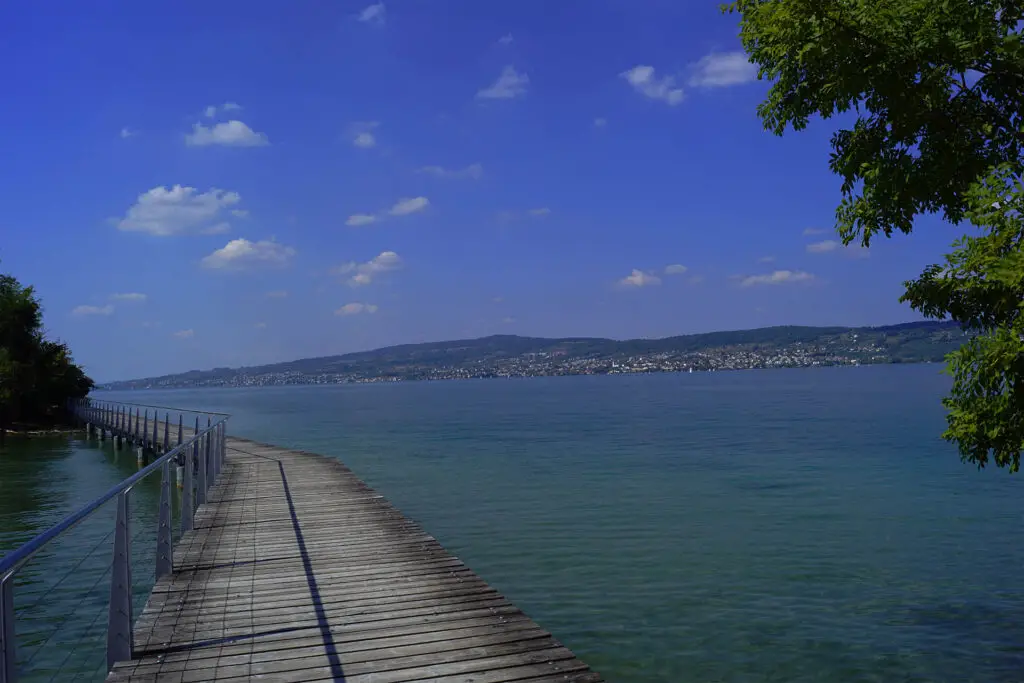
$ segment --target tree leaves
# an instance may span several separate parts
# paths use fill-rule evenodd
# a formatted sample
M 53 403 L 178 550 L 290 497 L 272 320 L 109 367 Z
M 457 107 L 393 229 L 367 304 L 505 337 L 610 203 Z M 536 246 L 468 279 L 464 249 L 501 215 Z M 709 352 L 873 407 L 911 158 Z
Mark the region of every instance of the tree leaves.
M 1019 29 L 1024 18 L 1024 0 L 737 0 L 722 9 L 741 14 L 741 40 L 762 77 L 773 82 L 767 98 L 757 109 L 766 129 L 778 135 L 805 128 L 814 115 L 827 119 L 852 109 L 857 113 L 853 126 L 835 131 L 828 166 L 842 178 L 841 198 L 836 211 L 836 228 L 846 245 L 858 239 L 866 246 L 875 234 L 911 233 L 918 215 L 936 213 L 953 223 L 971 223 L 973 231 L 957 242 L 943 264 L 927 267 L 918 279 L 908 282 L 902 300 L 929 317 L 952 319 L 978 334 L 948 358 L 954 386 L 944 404 L 949 411 L 946 438 L 957 443 L 963 458 L 982 467 L 991 460 L 1016 472 L 1024 444 L 1024 260 L 1022 253 L 1024 210 L 1024 46 Z

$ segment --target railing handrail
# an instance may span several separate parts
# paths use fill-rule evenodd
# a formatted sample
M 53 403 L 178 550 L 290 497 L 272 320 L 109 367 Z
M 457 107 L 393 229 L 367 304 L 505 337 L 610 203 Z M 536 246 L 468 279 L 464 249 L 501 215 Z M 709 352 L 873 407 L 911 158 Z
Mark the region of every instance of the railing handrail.
M 230 417 L 230 413 L 193 409 L 180 408 L 171 406 L 154 405 L 130 402 L 114 401 L 106 399 L 98 399 L 90 397 L 89 399 L 107 405 L 111 405 L 128 406 L 142 408 L 152 408 L 172 412 L 198 414 L 223 417 Z
M 229 416 L 216 413 L 208 413 L 212 415 L 224 415 L 221 419 L 202 429 L 131 476 L 125 479 L 91 502 L 78 509 L 50 528 L 26 542 L 0 559 L 0 580 L 6 579 L 15 572 L 26 562 L 48 544 L 93 514 L 101 507 L 161 467 L 164 463 L 193 446 L 196 440 L 211 432 L 221 424 L 226 422 Z M 206 412 L 204 411 L 180 411 L 184 412 Z M 123 403 L 119 405 L 138 405 Z

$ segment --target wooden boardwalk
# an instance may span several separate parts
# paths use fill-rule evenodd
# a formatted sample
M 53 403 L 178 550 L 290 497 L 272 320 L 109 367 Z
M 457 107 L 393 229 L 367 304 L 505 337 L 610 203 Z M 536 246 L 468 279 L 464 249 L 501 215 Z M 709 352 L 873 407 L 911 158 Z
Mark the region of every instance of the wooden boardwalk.
M 116 664 L 107 681 L 346 681 L 350 683 L 554 681 L 581 683 L 603 680 L 570 652 L 335 459 L 231 438 L 225 468 L 195 519 L 195 527 L 175 546 L 174 573 L 159 580 L 135 627 L 135 660 Z

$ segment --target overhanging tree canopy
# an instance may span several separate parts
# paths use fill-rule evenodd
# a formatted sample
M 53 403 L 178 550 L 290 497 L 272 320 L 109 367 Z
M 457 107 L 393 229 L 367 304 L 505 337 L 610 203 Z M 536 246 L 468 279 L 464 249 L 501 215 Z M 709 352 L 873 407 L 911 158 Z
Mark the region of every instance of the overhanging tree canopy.
M 773 82 L 767 98 L 757 109 L 767 129 L 777 134 L 805 128 L 812 116 L 827 118 L 848 111 L 856 116 L 852 126 L 834 132 L 829 167 L 842 178 L 842 197 L 836 212 L 836 227 L 846 245 L 858 239 L 866 247 L 874 235 L 913 231 L 916 216 L 935 213 L 951 222 L 973 225 L 942 263 L 927 268 L 918 279 L 907 282 L 903 300 L 928 317 L 953 319 L 977 334 L 948 360 L 954 388 L 944 403 L 949 411 L 946 438 L 956 443 L 963 458 L 982 467 L 990 460 L 1017 472 L 1024 443 L 1024 189 L 1024 50 L 1020 31 L 1024 16 L 1024 0 L 737 0 L 723 9 L 741 14 L 741 41 L 762 78 Z

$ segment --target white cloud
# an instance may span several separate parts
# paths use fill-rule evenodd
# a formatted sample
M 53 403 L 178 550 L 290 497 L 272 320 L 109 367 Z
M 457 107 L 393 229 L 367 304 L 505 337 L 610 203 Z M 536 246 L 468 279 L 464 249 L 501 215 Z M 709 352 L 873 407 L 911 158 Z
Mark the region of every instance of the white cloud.
M 195 333 L 193 329 L 185 329 L 174 332 L 171 336 L 181 339 L 188 339 L 193 338 Z
M 774 285 L 788 283 L 805 282 L 815 279 L 812 274 L 802 271 L 777 270 L 768 274 L 748 276 L 742 279 L 740 283 L 741 287 L 747 287 L 761 285 Z
M 120 131 L 120 138 L 125 139 L 138 135 L 138 132 L 132 130 L 127 127 L 123 127 Z
M 209 230 L 221 213 L 241 200 L 240 194 L 214 188 L 202 194 L 192 187 L 175 185 L 170 188 L 159 186 L 139 195 L 136 202 L 117 223 L 118 230 L 133 232 L 142 232 L 159 236 L 167 236 Z
M 651 286 L 660 284 L 661 280 L 653 274 L 642 271 L 637 269 L 633 269 L 631 274 L 619 280 L 618 284 L 625 287 L 640 287 Z
M 114 311 L 114 307 L 109 304 L 104 306 L 82 305 L 75 307 L 72 311 L 72 315 L 77 317 L 96 316 L 110 316 Z
M 516 71 L 514 67 L 510 65 L 504 68 L 501 74 L 492 85 L 477 92 L 476 97 L 480 99 L 510 99 L 525 94 L 529 83 L 529 77 Z
M 249 126 L 238 120 L 231 120 L 207 127 L 199 123 L 193 124 L 193 132 L 185 136 L 186 144 L 190 146 L 202 146 L 215 145 L 239 147 L 253 147 L 270 145 L 266 134 L 253 131 Z
M 671 106 L 677 105 L 683 101 L 683 91 L 679 86 L 674 76 L 664 76 L 660 78 L 656 77 L 654 67 L 645 65 L 639 65 L 620 74 L 636 91 L 649 98 L 665 102 Z
M 513 317 L 509 316 L 502 318 L 502 322 L 505 324 L 514 324 L 517 320 Z
M 380 26 L 385 24 L 386 20 L 386 9 L 383 2 L 379 2 L 368 6 L 361 11 L 357 17 L 358 21 Z
M 541 217 L 549 215 L 551 213 L 551 209 L 546 207 L 541 207 L 528 210 L 528 214 L 535 217 Z
M 594 118 L 593 125 L 596 128 L 603 128 L 607 126 L 607 119 L 602 117 Z
M 246 239 L 241 238 L 230 241 L 223 247 L 203 258 L 201 262 L 202 266 L 209 269 L 243 269 L 253 267 L 283 267 L 288 265 L 296 253 L 295 249 L 280 244 L 271 240 L 252 242 Z
M 349 133 L 353 145 L 359 148 L 367 149 L 376 146 L 377 140 L 373 132 L 380 124 L 378 121 L 359 121 L 352 123 L 349 127 Z
M 770 263 L 775 261 L 777 257 L 770 255 L 769 255 L 758 258 L 758 263 Z
M 497 43 L 502 46 L 507 46 L 513 43 L 514 38 L 513 38 L 513 34 L 509 33 L 498 39 Z
M 418 169 L 418 172 L 441 178 L 459 179 L 461 178 L 478 179 L 482 177 L 483 171 L 482 165 L 478 163 L 474 163 L 462 169 L 446 169 L 440 166 L 426 166 Z
M 805 236 L 810 236 L 824 234 L 830 231 L 820 228 L 805 228 L 802 234 Z
M 340 316 L 357 315 L 355 314 L 366 313 L 370 314 L 374 313 L 378 310 L 378 306 L 373 304 L 367 304 L 354 302 L 346 304 L 335 310 L 335 315 Z
M 286 290 L 274 290 L 266 292 L 266 295 L 268 298 L 281 299 L 287 298 L 289 296 L 289 292 Z
M 249 215 L 249 211 L 242 209 L 233 209 L 230 213 L 234 216 L 240 218 L 247 218 Z
M 837 250 L 842 247 L 841 242 L 834 240 L 826 240 L 806 245 L 806 251 L 810 253 L 825 253 Z
M 368 214 L 356 214 L 348 217 L 346 221 L 346 226 L 356 227 L 371 224 L 377 221 L 376 216 Z
M 209 118 L 215 117 L 217 113 L 217 106 L 211 105 L 206 107 L 204 111 L 204 115 Z
M 746 54 L 742 51 L 723 53 L 714 53 L 707 55 L 693 65 L 693 71 L 688 84 L 693 87 L 724 87 L 741 84 L 756 80 L 758 71 L 757 66 L 749 62 Z
M 376 276 L 383 273 L 400 269 L 403 263 L 398 254 L 392 251 L 384 251 L 366 263 L 351 262 L 334 268 L 331 273 L 338 275 L 346 275 L 351 274 L 347 281 L 352 286 L 361 286 L 370 284 Z
M 373 148 L 376 144 L 376 138 L 371 132 L 363 132 L 356 135 L 353 140 L 353 145 L 360 148 Z
M 268 323 L 264 322 L 258 322 L 254 324 L 254 328 L 259 329 L 266 329 Z
M 146 294 L 140 293 L 133 292 L 129 293 L 116 293 L 111 295 L 110 299 L 115 301 L 136 302 L 145 302 L 148 298 Z
M 673 264 L 665 267 L 664 272 L 667 275 L 680 275 L 685 273 L 689 270 L 686 266 L 678 264 Z
M 393 216 L 397 216 L 406 215 L 421 211 L 425 209 L 429 206 L 429 201 L 427 197 L 420 196 L 412 198 L 402 198 L 389 209 L 388 213 Z

